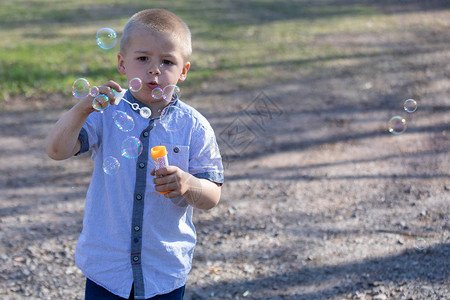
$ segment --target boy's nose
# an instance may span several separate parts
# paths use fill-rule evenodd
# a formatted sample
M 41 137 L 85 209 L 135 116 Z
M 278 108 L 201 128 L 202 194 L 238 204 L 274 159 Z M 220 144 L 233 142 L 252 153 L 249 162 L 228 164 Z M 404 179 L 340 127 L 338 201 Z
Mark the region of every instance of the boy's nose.
M 148 70 L 148 73 L 154 75 L 160 75 L 161 73 L 160 69 L 160 65 L 158 64 L 152 64 Z

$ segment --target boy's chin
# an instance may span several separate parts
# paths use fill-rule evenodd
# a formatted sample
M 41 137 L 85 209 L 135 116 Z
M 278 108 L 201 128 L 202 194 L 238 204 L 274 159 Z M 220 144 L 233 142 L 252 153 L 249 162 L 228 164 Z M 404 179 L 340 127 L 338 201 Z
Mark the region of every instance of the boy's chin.
M 150 96 L 148 97 L 134 97 L 138 100 L 144 104 L 150 107 L 153 106 L 165 106 L 165 105 L 167 102 L 162 99 L 154 99 L 154 98 Z

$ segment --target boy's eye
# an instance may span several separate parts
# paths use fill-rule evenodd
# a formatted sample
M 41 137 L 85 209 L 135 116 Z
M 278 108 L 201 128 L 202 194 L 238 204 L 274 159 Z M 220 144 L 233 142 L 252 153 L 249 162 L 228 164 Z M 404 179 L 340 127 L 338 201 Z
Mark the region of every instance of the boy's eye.
M 148 59 L 148 57 L 142 56 L 140 57 L 138 57 L 137 60 L 140 61 L 147 61 Z
M 163 62 L 162 63 L 166 65 L 171 65 L 174 63 L 172 61 L 165 59 L 161 61 Z

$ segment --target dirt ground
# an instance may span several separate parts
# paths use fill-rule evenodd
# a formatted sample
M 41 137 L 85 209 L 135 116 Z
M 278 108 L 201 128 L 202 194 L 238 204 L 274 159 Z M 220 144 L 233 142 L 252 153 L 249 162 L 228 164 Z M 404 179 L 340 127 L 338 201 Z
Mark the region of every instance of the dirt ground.
M 418 23 L 436 22 L 435 31 L 420 31 L 413 27 L 401 35 L 325 36 L 316 43 L 332 43 L 337 47 L 376 45 L 385 50 L 376 56 L 360 57 L 357 65 L 342 61 L 342 65 L 308 76 L 293 76 L 292 81 L 274 87 L 230 92 L 227 86 L 218 83 L 214 93 L 189 93 L 186 100 L 206 115 L 215 129 L 224 159 L 226 171 L 221 203 L 211 211 L 195 211 L 198 241 L 185 299 L 450 299 L 450 98 L 450 14 L 435 10 L 421 14 Z M 75 244 L 82 227 L 85 195 L 91 174 L 92 164 L 88 155 L 61 162 L 52 161 L 45 154 L 43 141 L 50 127 L 73 102 L 60 95 L 51 95 L 43 99 L 12 99 L 1 105 L 0 120 L 0 299 L 83 299 L 85 278 L 74 265 Z M 387 122 L 394 115 L 404 116 L 408 126 L 406 132 L 396 136 L 387 132 Z M 418 110 L 410 115 L 403 110 L 403 101 L 412 97 L 418 101 Z

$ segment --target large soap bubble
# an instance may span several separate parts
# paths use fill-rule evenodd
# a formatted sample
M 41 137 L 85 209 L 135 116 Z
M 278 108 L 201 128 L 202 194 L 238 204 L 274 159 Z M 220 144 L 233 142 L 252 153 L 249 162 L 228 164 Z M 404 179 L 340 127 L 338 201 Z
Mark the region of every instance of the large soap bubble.
M 103 49 L 107 50 L 111 49 L 117 44 L 118 38 L 117 34 L 113 29 L 109 28 L 102 28 L 97 31 L 96 38 L 97 44 Z

